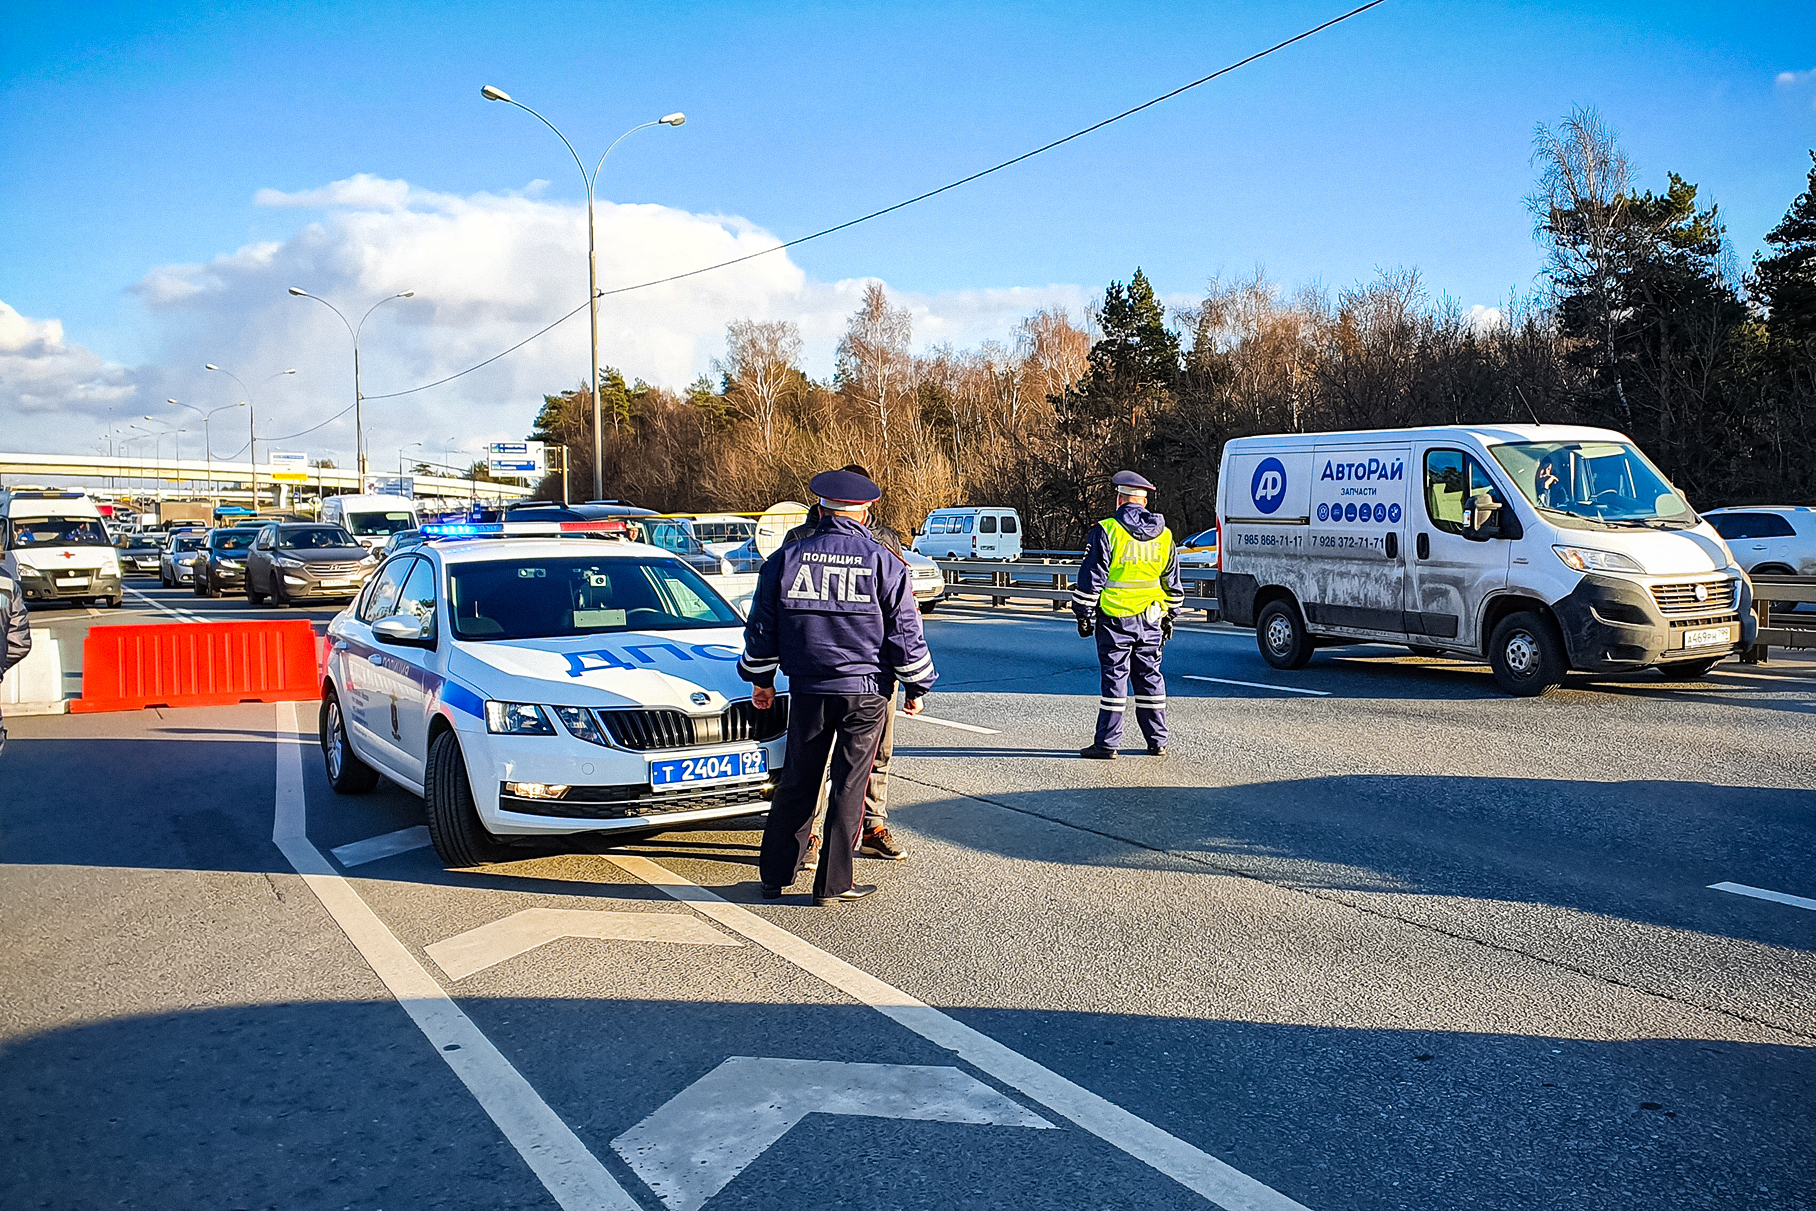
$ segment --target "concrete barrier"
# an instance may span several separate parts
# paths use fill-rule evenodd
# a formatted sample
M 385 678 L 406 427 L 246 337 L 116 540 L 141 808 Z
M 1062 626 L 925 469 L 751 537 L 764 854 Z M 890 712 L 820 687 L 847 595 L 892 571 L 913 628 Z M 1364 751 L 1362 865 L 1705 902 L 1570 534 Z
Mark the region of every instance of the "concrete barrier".
M 51 630 L 33 628 L 31 652 L 0 681 L 0 714 L 13 715 L 57 714 L 67 712 L 68 704 L 63 695 L 60 642 Z

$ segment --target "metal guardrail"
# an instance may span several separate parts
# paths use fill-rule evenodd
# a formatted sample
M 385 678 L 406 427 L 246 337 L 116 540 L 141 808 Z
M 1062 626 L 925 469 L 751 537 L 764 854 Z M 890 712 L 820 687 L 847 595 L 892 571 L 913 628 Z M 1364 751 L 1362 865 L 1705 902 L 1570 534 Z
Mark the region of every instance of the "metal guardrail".
M 1026 558 L 1016 561 L 964 560 L 936 560 L 945 575 L 947 597 L 987 597 L 994 607 L 1010 600 L 1049 601 L 1055 612 L 1068 609 L 1080 561 L 1076 559 Z M 1187 593 L 1185 608 L 1205 611 L 1208 620 L 1216 620 L 1218 605 L 1215 595 L 1216 568 L 1181 564 L 1181 578 Z
M 1772 606 L 1816 603 L 1816 577 L 1755 576 L 1751 578 L 1754 595 L 1754 607 L 1759 624 L 1756 645 L 1742 658 L 1748 663 L 1765 663 L 1769 647 L 1797 649 L 1816 649 L 1816 615 L 1790 614 L 1783 610 L 1774 610 Z

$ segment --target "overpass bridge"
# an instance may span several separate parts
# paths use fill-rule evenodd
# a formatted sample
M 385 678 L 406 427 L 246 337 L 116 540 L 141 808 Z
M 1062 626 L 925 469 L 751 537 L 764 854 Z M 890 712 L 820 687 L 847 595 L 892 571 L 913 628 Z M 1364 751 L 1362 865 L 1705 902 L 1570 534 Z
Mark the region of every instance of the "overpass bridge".
M 361 478 L 356 470 L 309 467 L 306 474 L 289 465 L 206 460 L 0 452 L 0 476 L 11 477 L 11 487 L 23 481 L 61 487 L 77 482 L 104 495 L 140 500 L 160 497 L 185 499 L 197 496 L 250 504 L 255 472 L 261 501 L 281 507 L 297 499 L 360 492 Z M 413 477 L 417 497 L 456 502 L 521 499 L 531 495 L 535 487 L 443 475 L 417 475 Z

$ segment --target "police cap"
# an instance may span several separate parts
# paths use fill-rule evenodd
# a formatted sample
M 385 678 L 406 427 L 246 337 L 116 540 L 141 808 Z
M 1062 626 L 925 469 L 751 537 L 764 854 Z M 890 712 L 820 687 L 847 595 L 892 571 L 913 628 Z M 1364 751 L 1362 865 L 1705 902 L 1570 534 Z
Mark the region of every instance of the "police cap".
M 880 498 L 881 490 L 867 475 L 845 470 L 825 471 L 813 477 L 809 485 L 811 492 L 825 501 L 835 505 L 847 504 L 854 505 L 874 502 Z
M 1112 478 L 1112 484 L 1119 488 L 1132 489 L 1146 492 L 1156 490 L 1155 485 L 1140 474 L 1127 470 L 1117 472 Z

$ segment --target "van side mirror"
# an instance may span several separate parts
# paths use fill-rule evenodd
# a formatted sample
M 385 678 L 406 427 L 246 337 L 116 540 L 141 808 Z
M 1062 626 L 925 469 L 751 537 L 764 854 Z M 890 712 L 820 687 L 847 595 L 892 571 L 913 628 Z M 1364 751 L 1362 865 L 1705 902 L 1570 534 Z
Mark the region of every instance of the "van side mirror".
M 1482 541 L 1501 536 L 1502 503 L 1485 494 L 1477 494 L 1465 503 L 1462 519 L 1462 533 L 1465 538 L 1472 541 Z

